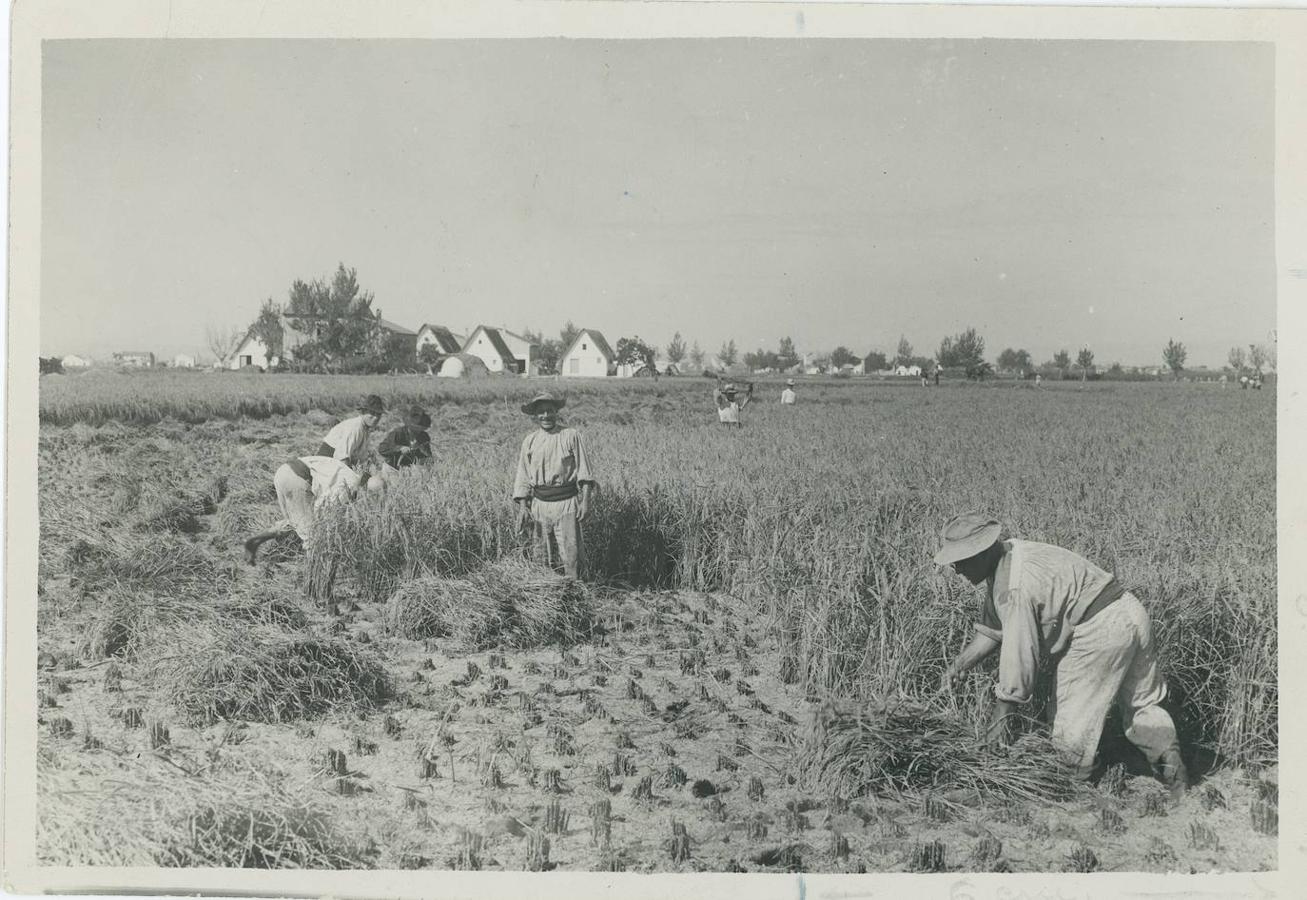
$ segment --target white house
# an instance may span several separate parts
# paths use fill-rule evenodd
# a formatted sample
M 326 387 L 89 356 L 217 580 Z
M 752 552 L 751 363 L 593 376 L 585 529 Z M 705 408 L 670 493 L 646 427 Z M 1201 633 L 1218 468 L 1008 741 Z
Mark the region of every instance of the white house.
M 133 367 L 153 368 L 155 364 L 155 356 L 153 352 L 145 351 L 125 351 L 113 353 L 113 361 L 118 365 Z
M 172 366 L 176 368 L 194 368 L 196 364 L 195 357 L 187 354 L 177 354 L 172 361 Z
M 262 369 L 278 366 L 282 357 L 269 353 L 269 349 L 261 338 L 255 335 L 252 327 L 237 347 L 224 361 L 223 368 L 238 370 L 252 366 Z M 282 317 L 282 355 L 288 354 L 296 348 L 310 339 L 311 335 L 293 326 L 290 320 Z
M 441 355 L 452 355 L 460 352 L 464 343 L 464 338 L 455 334 L 445 326 L 424 323 L 417 332 L 416 347 L 416 352 L 420 355 L 424 346 L 434 345 Z
M 894 371 L 894 375 L 901 376 L 920 377 L 922 371 L 920 366 L 914 364 L 910 366 L 899 365 Z
M 532 357 L 532 344 L 525 338 L 503 329 L 480 325 L 469 335 L 462 348 L 462 352 L 480 358 L 491 374 L 535 374 L 535 362 Z
M 62 358 L 61 363 L 65 369 L 76 368 L 87 368 L 91 366 L 91 360 L 74 354 L 69 354 Z
M 561 357 L 559 363 L 559 373 L 564 376 L 591 377 L 607 377 L 614 362 L 614 352 L 601 332 L 593 329 L 581 329 Z
M 866 374 L 866 359 L 862 358 L 851 370 L 851 374 L 860 376 Z

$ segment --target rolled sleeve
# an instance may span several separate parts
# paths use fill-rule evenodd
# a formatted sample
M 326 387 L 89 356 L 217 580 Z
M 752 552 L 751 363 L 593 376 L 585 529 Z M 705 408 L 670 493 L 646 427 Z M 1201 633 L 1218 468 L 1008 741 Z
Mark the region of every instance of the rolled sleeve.
M 1003 615 L 996 695 L 999 699 L 1019 704 L 1027 702 L 1033 694 L 1040 655 L 1040 638 L 1039 619 L 1034 603 L 1018 591 L 1008 591 L 1001 604 Z

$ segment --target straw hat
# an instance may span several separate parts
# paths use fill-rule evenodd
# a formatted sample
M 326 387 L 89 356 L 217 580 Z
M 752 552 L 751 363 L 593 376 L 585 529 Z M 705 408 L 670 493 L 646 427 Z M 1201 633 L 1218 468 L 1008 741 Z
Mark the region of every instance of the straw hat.
M 378 395 L 373 394 L 366 396 L 357 411 L 378 416 L 384 414 L 385 409 L 383 401 Z
M 563 408 L 566 404 L 566 399 L 562 397 L 556 397 L 552 394 L 548 392 L 541 392 L 536 395 L 528 402 L 520 407 L 521 411 L 525 414 L 530 415 L 535 415 L 538 411 L 539 404 L 552 404 L 555 410 Z
M 795 380 L 791 378 L 792 379 L 787 379 L 786 384 L 787 386 L 792 387 L 796 384 Z
M 965 513 L 954 517 L 946 523 L 941 531 L 941 547 L 934 557 L 936 565 L 946 565 L 969 558 L 985 551 L 1000 539 L 1002 525 L 996 520 L 978 513 Z

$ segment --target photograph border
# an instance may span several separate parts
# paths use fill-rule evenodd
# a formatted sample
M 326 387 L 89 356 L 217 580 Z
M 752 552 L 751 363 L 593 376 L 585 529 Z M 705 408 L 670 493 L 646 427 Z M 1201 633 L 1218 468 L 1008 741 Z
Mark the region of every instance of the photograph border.
M 36 617 L 38 386 L 41 206 L 41 48 L 43 40 L 133 38 L 453 39 L 554 37 L 619 39 L 691 37 L 1096 40 L 1262 42 L 1275 45 L 1275 159 L 1277 332 L 1292 349 L 1307 332 L 1307 19 L 1303 9 L 959 6 L 896 6 L 853 3 L 607 2 L 600 0 L 462 3 L 284 2 L 174 0 L 40 3 L 17 2 L 11 16 L 10 193 L 5 496 L 4 767 L 4 887 L 12 893 L 137 893 L 381 897 L 479 897 L 532 895 L 540 900 L 612 892 L 635 898 L 685 895 L 820 898 L 920 897 L 980 898 L 1203 895 L 1262 897 L 1297 894 L 1307 855 L 1303 772 L 1294 755 L 1281 759 L 1278 872 L 1182 875 L 1122 874 L 783 875 L 344 871 L 41 867 L 36 862 Z M 1307 361 L 1290 352 L 1279 356 L 1277 396 L 1277 524 L 1279 637 L 1281 697 L 1295 698 L 1307 665 L 1295 650 L 1307 636 L 1307 481 L 1298 465 L 1307 431 L 1307 410 L 1301 398 Z M 1292 714 L 1281 720 L 1281 747 L 1302 747 L 1307 725 Z

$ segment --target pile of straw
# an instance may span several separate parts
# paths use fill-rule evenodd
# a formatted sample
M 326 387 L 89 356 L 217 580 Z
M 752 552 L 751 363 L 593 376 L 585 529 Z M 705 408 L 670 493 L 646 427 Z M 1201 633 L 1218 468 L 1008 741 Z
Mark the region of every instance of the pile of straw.
M 224 628 L 199 627 L 173 635 L 177 653 L 154 667 L 167 698 L 182 715 L 204 724 L 224 718 L 266 722 L 285 722 L 324 714 L 342 707 L 369 707 L 391 695 L 389 680 L 381 662 L 370 652 L 350 642 L 319 637 L 309 632 L 289 632 L 273 627 L 244 625 Z
M 426 576 L 404 583 L 389 599 L 385 612 L 386 631 L 412 640 L 446 636 L 471 651 L 495 647 L 526 648 L 579 642 L 591 638 L 595 623 L 592 598 L 585 585 L 519 558 L 507 557 L 457 580 Z
M 800 757 L 801 769 L 815 791 L 844 798 L 864 795 L 901 796 L 904 792 L 970 790 L 984 798 L 1041 801 L 1068 799 L 1076 793 L 1077 781 L 1046 739 L 1027 734 L 1006 753 L 982 750 L 973 732 L 956 719 L 920 705 L 905 704 L 873 706 L 827 701 L 816 711 Z
M 147 755 L 125 767 L 103 757 L 80 761 L 76 772 L 43 766 L 38 776 L 37 854 L 42 865 L 75 866 L 136 866 L 326 869 L 362 869 L 376 866 L 377 848 L 363 835 L 350 833 L 329 818 L 327 810 L 305 800 L 303 788 L 293 789 L 284 784 L 284 778 L 261 769 L 221 770 L 196 779 Z
M 129 588 L 114 588 L 103 594 L 80 635 L 78 649 L 83 658 L 93 660 L 114 656 L 140 658 L 152 647 L 165 643 L 167 635 L 175 629 L 212 615 L 212 606 L 184 596 L 160 596 Z

